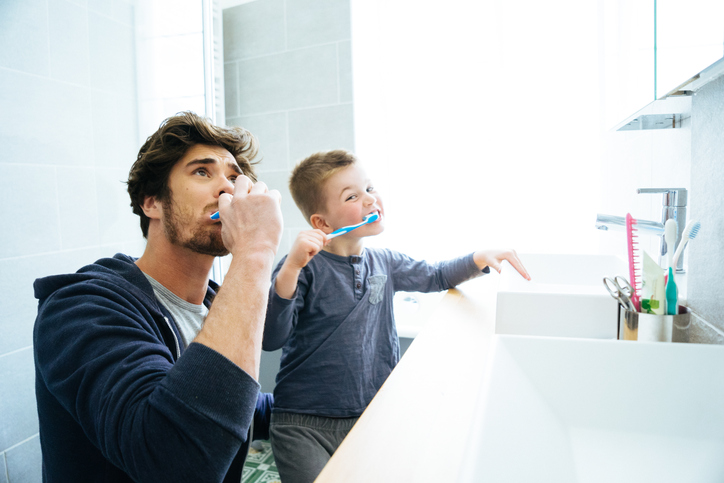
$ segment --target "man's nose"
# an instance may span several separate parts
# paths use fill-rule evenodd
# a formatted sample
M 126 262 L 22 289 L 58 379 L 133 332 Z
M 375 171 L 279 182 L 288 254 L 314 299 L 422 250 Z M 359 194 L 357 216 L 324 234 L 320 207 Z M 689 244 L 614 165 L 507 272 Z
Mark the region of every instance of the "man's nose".
M 234 190 L 235 186 L 233 182 L 229 179 L 223 176 L 223 180 L 219 189 L 219 195 L 226 193 L 232 195 L 234 194 Z

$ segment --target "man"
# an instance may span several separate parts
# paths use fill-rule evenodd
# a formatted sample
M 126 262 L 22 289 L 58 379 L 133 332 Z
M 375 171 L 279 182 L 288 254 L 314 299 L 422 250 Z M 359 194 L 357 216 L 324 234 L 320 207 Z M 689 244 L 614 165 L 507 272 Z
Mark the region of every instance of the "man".
M 135 214 L 139 214 L 147 246 L 139 260 L 120 254 L 80 269 L 77 273 L 37 279 L 34 285 L 39 304 L 34 333 L 36 388 L 43 459 L 43 477 L 45 482 L 239 482 L 248 444 L 254 436 L 267 437 L 271 395 L 260 395 L 257 382 L 263 329 L 272 266 L 282 231 L 279 193 L 256 181 L 250 161 L 257 155 L 257 141 L 243 128 L 221 128 L 190 112 L 168 118 L 143 146 L 129 174 L 128 189 Z M 234 255 L 222 288 L 207 279 L 215 256 Z M 209 218 L 218 209 L 221 221 Z

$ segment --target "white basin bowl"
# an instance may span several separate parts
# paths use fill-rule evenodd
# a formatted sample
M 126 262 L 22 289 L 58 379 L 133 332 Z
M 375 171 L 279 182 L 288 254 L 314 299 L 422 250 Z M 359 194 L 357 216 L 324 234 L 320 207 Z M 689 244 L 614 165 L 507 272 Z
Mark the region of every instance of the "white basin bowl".
M 588 483 L 695 482 L 724 482 L 724 346 L 693 344 L 655 343 L 542 337 L 494 336 L 486 378 L 483 382 L 460 479 L 455 481 Z
M 628 280 L 627 262 L 613 256 L 590 255 L 521 254 L 520 257 L 532 278 L 530 282 L 521 277 L 514 268 L 505 261 L 502 268 L 497 298 L 496 321 L 495 333 L 504 334 L 589 338 L 616 338 L 618 334 L 618 303 L 606 290 L 603 284 L 603 277 L 625 276 Z

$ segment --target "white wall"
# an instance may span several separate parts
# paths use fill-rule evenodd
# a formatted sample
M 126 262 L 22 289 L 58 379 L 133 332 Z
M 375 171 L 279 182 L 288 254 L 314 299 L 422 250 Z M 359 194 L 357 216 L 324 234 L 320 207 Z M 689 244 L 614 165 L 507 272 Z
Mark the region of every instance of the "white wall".
M 369 243 L 389 246 L 422 258 L 439 259 L 486 247 L 514 247 L 520 252 L 555 253 L 595 253 L 598 249 L 594 224 L 598 198 L 599 134 L 599 79 L 597 2 L 573 0 L 510 2 L 494 0 L 475 2 L 454 0 L 445 4 L 399 0 L 361 0 L 352 2 L 356 148 L 385 198 L 388 216 L 387 232 Z

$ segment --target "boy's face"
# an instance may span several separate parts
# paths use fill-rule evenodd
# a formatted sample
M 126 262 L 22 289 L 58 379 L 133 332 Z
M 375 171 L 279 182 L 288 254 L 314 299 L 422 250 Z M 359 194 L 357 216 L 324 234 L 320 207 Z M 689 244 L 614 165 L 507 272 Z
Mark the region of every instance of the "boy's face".
M 326 213 L 323 214 L 323 218 L 333 231 L 345 226 L 360 224 L 365 216 L 371 213 L 379 213 L 379 218 L 376 222 L 365 225 L 343 236 L 351 236 L 362 237 L 380 234 L 384 229 L 384 209 L 381 197 L 361 166 L 354 164 L 339 171 L 330 177 L 326 182 L 323 189 L 326 202 Z

